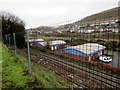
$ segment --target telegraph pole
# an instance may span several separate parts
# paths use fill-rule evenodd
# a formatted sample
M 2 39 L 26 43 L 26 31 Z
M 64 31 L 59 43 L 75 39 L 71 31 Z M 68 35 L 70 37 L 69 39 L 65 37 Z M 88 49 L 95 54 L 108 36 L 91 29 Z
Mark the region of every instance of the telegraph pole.
M 29 40 L 28 29 L 26 35 L 27 33 L 27 43 L 28 55 L 28 66 L 29 74 L 31 74 L 31 67 L 30 54 L 30 49 L 29 44 Z

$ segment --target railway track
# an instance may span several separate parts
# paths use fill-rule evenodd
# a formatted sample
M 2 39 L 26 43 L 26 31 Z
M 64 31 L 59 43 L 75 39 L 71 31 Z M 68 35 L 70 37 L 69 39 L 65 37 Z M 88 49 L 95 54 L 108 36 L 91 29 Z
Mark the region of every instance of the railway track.
M 63 66 L 61 68 L 65 67 L 64 68 L 64 70 L 65 70 L 70 73 L 72 72 L 73 73 L 74 71 L 74 75 L 72 76 L 79 77 L 84 77 L 85 80 L 85 78 L 89 80 L 90 80 L 95 83 L 99 85 L 99 87 L 104 87 L 111 88 L 120 89 L 120 85 L 119 81 L 120 83 L 120 78 L 118 77 L 116 77 L 106 73 L 104 73 L 96 69 L 92 69 L 84 66 L 81 66 L 77 64 L 71 62 L 66 59 L 63 60 L 59 58 L 54 57 L 56 56 L 51 55 L 51 56 L 46 53 L 40 52 L 39 50 L 33 49 L 35 50 L 31 49 L 31 56 L 38 61 L 39 61 L 39 58 L 45 59 L 50 61 L 48 62 L 55 64 L 55 65 L 61 67 L 59 66 Z M 81 86 L 80 85 L 83 87 L 83 86 L 85 87 L 89 87 L 90 89 L 90 86 L 89 85 L 85 85 L 79 84 L 81 83 L 74 80 L 74 82 L 77 82 L 77 85 Z M 68 76 L 64 76 L 64 77 L 68 77 L 68 78 L 69 81 L 71 78 L 69 78 Z M 73 80 L 73 77 L 72 79 Z
M 58 70 L 62 69 L 62 66 L 59 65 L 60 65 L 53 62 L 51 63 L 51 61 L 50 60 L 48 61 L 48 59 L 45 59 L 43 60 L 43 58 L 42 57 L 38 59 L 35 58 L 36 57 L 36 55 L 34 56 L 34 55 L 32 55 L 34 57 L 34 59 L 31 58 L 31 61 L 34 61 L 36 64 L 41 66 L 41 65 L 44 66 L 45 68 L 48 68 L 54 70 L 58 74 L 61 75 L 64 78 L 68 80 L 74 84 L 75 86 L 77 86 L 77 88 L 87 88 L 85 85 L 83 85 L 78 82 L 77 82 L 69 77 L 67 77 L 68 74 L 67 70 L 66 73 L 64 73 L 65 72 L 65 70 L 62 70 L 62 72 L 59 72 Z M 19 50 L 19 52 L 18 53 L 24 56 L 27 57 L 27 53 L 25 53 L 26 51 L 24 52 L 24 50 Z M 54 66 L 55 68 L 51 67 L 51 66 Z M 42 61 L 42 62 L 39 62 L 39 61 Z M 49 65 L 46 65 L 48 63 Z M 50 67 L 47 67 L 50 66 Z M 45 61 L 43 62 L 43 61 Z M 42 59 L 41 58 L 42 58 Z M 49 62 L 49 63 L 48 63 Z M 67 74 L 66 73 L 67 73 Z

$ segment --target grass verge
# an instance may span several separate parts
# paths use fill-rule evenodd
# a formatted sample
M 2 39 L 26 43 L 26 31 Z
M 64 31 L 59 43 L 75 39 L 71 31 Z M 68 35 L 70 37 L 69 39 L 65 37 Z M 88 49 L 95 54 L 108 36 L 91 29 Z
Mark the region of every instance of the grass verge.
M 55 74 L 54 71 L 47 70 L 43 70 L 38 66 L 33 63 L 31 63 L 32 70 L 32 74 L 30 75 L 28 75 L 27 63 L 27 59 L 26 59 L 23 57 L 18 55 L 18 57 L 15 57 L 12 53 L 8 51 L 8 49 L 3 46 L 2 49 L 2 61 L 3 59 L 2 64 L 2 88 L 70 88 L 74 87 L 73 84 L 70 83 L 65 80 L 61 77 Z

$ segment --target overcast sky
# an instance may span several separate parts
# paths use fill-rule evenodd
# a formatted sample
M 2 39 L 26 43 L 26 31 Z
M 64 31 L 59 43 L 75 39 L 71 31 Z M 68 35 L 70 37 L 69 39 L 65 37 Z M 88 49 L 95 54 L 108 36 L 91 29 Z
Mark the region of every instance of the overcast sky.
M 0 0 L 0 11 L 7 11 L 17 16 L 23 20 L 24 20 L 26 24 L 26 28 L 32 28 L 37 27 L 43 25 L 56 25 L 64 23 L 70 23 L 72 21 L 78 20 L 84 17 L 100 12 L 104 10 L 110 9 L 118 6 L 118 4 L 119 0 Z

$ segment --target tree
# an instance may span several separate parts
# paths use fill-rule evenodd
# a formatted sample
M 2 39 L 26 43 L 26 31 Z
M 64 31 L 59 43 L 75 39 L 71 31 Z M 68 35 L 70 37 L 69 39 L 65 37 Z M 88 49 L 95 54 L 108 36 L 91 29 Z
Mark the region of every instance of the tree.
M 5 41 L 5 36 L 6 34 L 10 34 L 11 38 L 10 36 L 10 39 L 12 43 L 10 44 L 13 44 L 13 39 L 12 34 L 15 33 L 16 35 L 16 43 L 19 48 L 22 48 L 24 46 L 25 40 L 24 36 L 25 32 L 25 24 L 23 20 L 22 20 L 18 17 L 8 12 L 4 11 L 3 11 L 1 12 L 0 13 L 0 17 L 2 17 L 2 31 L 3 41 Z M 21 43 L 23 44 L 20 44 Z

